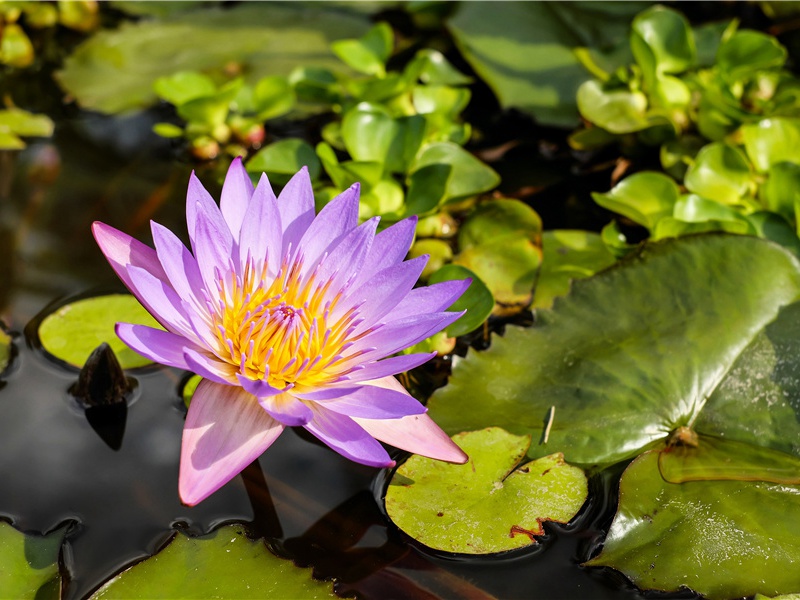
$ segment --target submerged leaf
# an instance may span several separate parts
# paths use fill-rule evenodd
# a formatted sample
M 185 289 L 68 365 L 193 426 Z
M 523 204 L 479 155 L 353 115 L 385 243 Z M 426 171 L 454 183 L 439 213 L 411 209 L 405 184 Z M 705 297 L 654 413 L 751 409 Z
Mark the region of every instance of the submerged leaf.
M 583 504 L 587 495 L 587 482 L 582 470 L 565 463 L 561 454 L 554 454 L 519 466 L 531 442 L 530 436 L 516 436 L 497 428 L 458 434 L 452 438 L 470 457 L 468 464 L 456 465 L 437 461 L 414 455 L 397 470 L 386 493 L 386 507 L 388 515 L 402 530 L 420 542 L 434 549 L 467 554 L 483 554 L 500 552 L 535 544 L 535 536 L 543 535 L 542 522 L 547 520 L 565 523 L 572 519 Z
M 27 535 L 18 531 L 8 523 L 0 521 L 0 563 L 3 567 L 0 571 L 0 598 L 55 598 L 59 596 L 61 578 L 59 573 L 58 560 L 61 545 L 66 532 L 66 526 L 46 536 Z
M 298 568 L 289 560 L 281 559 L 269 552 L 263 541 L 252 541 L 245 535 L 242 526 L 227 525 L 206 536 L 190 538 L 178 533 L 167 547 L 154 556 L 132 567 L 111 579 L 93 595 L 92 599 L 109 598 L 229 598 L 233 599 L 256 598 L 336 598 L 332 590 L 332 584 L 311 579 L 311 570 Z

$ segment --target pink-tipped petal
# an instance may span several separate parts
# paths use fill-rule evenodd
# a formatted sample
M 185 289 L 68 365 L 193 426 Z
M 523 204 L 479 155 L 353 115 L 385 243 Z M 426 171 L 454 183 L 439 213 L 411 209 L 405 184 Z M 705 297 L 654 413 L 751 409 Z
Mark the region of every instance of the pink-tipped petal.
M 267 260 L 267 272 L 272 278 L 276 275 L 281 263 L 283 234 L 281 217 L 277 202 L 266 175 L 263 175 L 253 194 L 252 199 L 244 217 L 239 237 L 239 256 L 242 273 L 249 256 L 258 272 Z
M 117 323 L 115 329 L 117 336 L 131 348 L 138 353 L 155 362 L 186 370 L 190 369 L 184 357 L 184 353 L 187 347 L 194 345 L 183 337 L 169 332 L 142 325 L 123 323 Z
M 459 464 L 463 464 L 468 461 L 468 457 L 427 414 L 417 414 L 403 417 L 399 419 L 389 419 L 377 420 L 354 417 L 355 421 L 371 435 L 377 439 L 401 449 L 434 459 Z M 379 380 L 367 383 L 378 387 L 407 393 L 395 378 L 390 377 Z
M 330 252 L 344 237 L 348 233 L 357 226 L 358 218 L 359 194 L 360 184 L 355 184 L 331 200 L 323 209 L 322 209 L 306 231 L 300 243 L 306 264 L 314 264 L 322 257 L 325 252 Z
M 236 157 L 230 165 L 224 181 L 220 199 L 220 210 L 234 239 L 238 239 L 241 227 L 254 190 L 252 182 L 242 163 L 241 157 Z
M 354 418 L 377 419 L 396 419 L 411 415 L 417 415 L 425 413 L 427 409 L 408 393 L 372 385 L 362 385 L 355 391 L 343 397 L 319 403 L 325 408 Z
M 236 373 L 236 368 L 232 365 L 207 354 L 191 349 L 186 349 L 184 353 L 184 358 L 190 370 L 206 379 L 220 384 L 236 386 L 237 382 Z
M 192 506 L 202 501 L 229 481 L 266 450 L 280 434 L 284 427 L 266 413 L 254 398 L 239 387 L 227 386 L 204 380 L 199 385 L 192 399 L 183 432 L 179 479 L 179 493 L 183 503 Z
M 355 283 L 356 286 L 361 285 L 379 272 L 395 264 L 402 262 L 408 252 L 414 237 L 417 217 L 414 216 L 392 225 L 376 235 L 368 255 L 359 273 L 358 278 Z
M 167 276 L 162 268 L 155 250 L 114 228 L 101 222 L 94 222 L 92 226 L 92 232 L 101 250 L 116 273 L 129 289 L 133 287 L 127 270 L 130 266 L 138 267 L 147 271 L 154 277 L 158 279 L 167 280 Z
M 314 405 L 314 417 L 304 428 L 341 455 L 358 463 L 376 467 L 392 467 L 395 463 L 390 458 L 384 448 L 358 424 L 351 418 L 323 408 L 319 405 Z
M 282 250 L 284 254 L 290 242 L 295 250 L 300 240 L 315 218 L 315 205 L 312 187 L 307 167 L 303 166 L 299 172 L 294 175 L 283 189 L 278 197 L 277 202 L 281 217 L 281 222 L 283 226 L 283 246 Z

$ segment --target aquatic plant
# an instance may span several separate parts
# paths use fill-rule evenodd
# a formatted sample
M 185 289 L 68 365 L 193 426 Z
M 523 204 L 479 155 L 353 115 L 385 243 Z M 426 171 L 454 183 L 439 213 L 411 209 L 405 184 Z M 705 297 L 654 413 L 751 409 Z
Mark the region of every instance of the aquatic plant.
M 406 219 L 376 235 L 377 217 L 357 226 L 359 188 L 356 184 L 336 197 L 315 217 L 313 194 L 307 172 L 301 169 L 276 198 L 265 174 L 255 188 L 238 158 L 227 172 L 219 208 L 195 176 L 191 176 L 187 198 L 187 220 L 193 254 L 167 229 L 153 222 L 154 250 L 104 223 L 94 223 L 94 237 L 119 277 L 166 330 L 120 322 L 115 331 L 131 348 L 155 361 L 203 375 L 190 405 L 183 434 L 179 488 L 182 501 L 193 506 L 218 489 L 268 448 L 286 426 L 301 426 L 343 456 L 368 466 L 387 467 L 395 464 L 376 438 L 413 452 L 448 461 L 465 462 L 466 456 L 425 414 L 425 408 L 402 388 L 393 376 L 428 361 L 433 354 L 391 355 L 454 323 L 463 313 L 444 311 L 468 288 L 469 280 L 455 280 L 413 290 L 428 257 L 403 261 L 413 236 L 416 218 Z

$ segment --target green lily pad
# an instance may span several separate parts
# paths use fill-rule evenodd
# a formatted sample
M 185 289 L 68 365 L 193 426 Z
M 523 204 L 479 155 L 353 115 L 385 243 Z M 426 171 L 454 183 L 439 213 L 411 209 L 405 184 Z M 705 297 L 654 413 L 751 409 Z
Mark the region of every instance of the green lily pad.
M 627 467 L 621 481 L 619 507 L 600 555 L 585 564 L 592 566 L 609 566 L 620 570 L 641 588 L 675 592 L 686 586 L 713 600 L 749 596 L 758 592 L 769 596 L 794 592 L 800 588 L 800 572 L 797 568 L 797 557 L 800 553 L 800 487 L 762 482 L 730 481 L 699 481 L 680 484 L 668 483 L 661 477 L 658 466 L 658 452 L 647 452 Z
M 247 171 L 252 175 L 259 176 L 261 172 L 266 172 L 272 184 L 285 185 L 293 175 L 304 166 L 308 167 L 309 175 L 312 182 L 318 179 L 321 169 L 321 164 L 313 147 L 300 138 L 287 138 L 268 145 L 260 150 L 249 159 L 246 165 Z
M 488 318 L 492 311 L 495 303 L 493 295 L 487 286 L 475 273 L 460 265 L 448 264 L 435 271 L 428 280 L 430 284 L 453 280 L 473 279 L 470 286 L 462 295 L 448 310 L 456 312 L 463 310 L 467 311 L 464 315 L 445 329 L 450 337 L 457 337 L 475 330 Z
M 11 348 L 12 340 L 10 335 L 5 332 L 1 327 L 0 330 L 0 372 L 2 372 L 7 366 L 9 362 L 11 354 Z
M 386 509 L 389 516 L 403 531 L 418 541 L 434 549 L 463 554 L 485 554 L 501 552 L 536 544 L 535 536 L 543 535 L 542 521 L 553 521 L 565 523 L 572 519 L 584 503 L 588 492 L 586 477 L 580 469 L 565 463 L 561 454 L 554 454 L 520 465 L 531 443 L 530 436 L 516 436 L 496 427 L 483 430 L 458 434 L 452 438 L 471 458 L 465 465 L 455 465 L 414 455 L 396 471 L 386 493 Z
M 38 334 L 43 347 L 47 352 L 69 364 L 80 368 L 94 349 L 104 342 L 108 343 L 116 355 L 122 367 L 126 369 L 146 366 L 153 362 L 128 348 L 116 335 L 114 329 L 116 322 L 127 322 L 157 327 L 161 327 L 133 296 L 122 294 L 114 294 L 84 299 L 65 305 L 43 319 L 39 327 Z
M 578 125 L 578 114 L 575 97 L 579 86 L 591 77 L 573 51 L 580 47 L 606 48 L 624 39 L 628 32 L 628 25 L 635 14 L 648 5 L 640 2 L 610 3 L 578 2 L 563 3 L 541 2 L 517 2 L 504 4 L 501 11 L 491 2 L 466 2 L 459 5 L 456 14 L 447 23 L 463 56 L 494 91 L 504 107 L 515 107 L 530 113 L 542 124 L 569 127 Z
M 728 144 L 717 142 L 706 146 L 699 151 L 694 162 L 687 171 L 684 182 L 686 186 L 691 192 L 712 200 L 727 204 L 735 204 L 740 203 L 743 197 L 748 195 L 754 185 L 750 164 L 744 154 L 737 148 Z
M 607 465 L 633 457 L 677 428 L 697 421 L 696 430 L 749 442 L 772 424 L 767 401 L 783 409 L 774 417 L 779 424 L 762 445 L 786 452 L 799 453 L 800 427 L 790 402 L 798 403 L 800 381 L 789 387 L 800 367 L 798 343 L 783 338 L 774 363 L 765 362 L 761 378 L 751 378 L 751 370 L 765 361 L 762 349 L 750 347 L 758 340 L 773 348 L 766 336 L 778 334 L 767 327 L 800 293 L 800 264 L 791 253 L 772 243 L 755 238 L 714 234 L 652 243 L 612 267 L 588 279 L 573 282 L 571 293 L 548 310 L 537 311 L 536 325 L 526 329 L 508 327 L 503 337 L 494 337 L 488 351 L 470 354 L 455 366 L 448 385 L 436 391 L 428 402 L 429 414 L 449 434 L 496 425 L 516 434 L 542 435 L 543 421 L 552 405 L 556 408 L 547 449 L 562 450 L 569 462 L 581 465 Z M 795 333 L 800 341 L 800 318 L 797 311 L 784 310 L 779 331 Z M 785 369 L 786 394 L 796 394 L 784 400 L 773 383 L 777 368 Z M 532 456 L 543 455 L 545 448 L 533 447 Z
M 18 531 L 8 523 L 0 521 L 0 563 L 3 567 L 0 571 L 0 598 L 59 598 L 61 579 L 58 566 L 59 553 L 67 528 L 63 527 L 47 536 L 27 535 Z
M 679 187 L 671 178 L 661 173 L 644 171 L 632 175 L 622 180 L 611 190 L 607 193 L 593 193 L 592 198 L 600 205 L 607 209 L 620 214 L 647 228 L 652 232 L 660 219 L 672 214 L 674 206 L 680 195 Z
M 109 113 L 117 113 L 146 107 L 156 100 L 151 84 L 157 79 L 181 71 L 222 71 L 228 65 L 237 62 L 250 85 L 269 75 L 287 75 L 297 66 L 310 64 L 342 70 L 343 66 L 330 52 L 331 37 L 358 37 L 369 26 L 365 17 L 342 9 L 320 7 L 310 11 L 301 5 L 264 3 L 245 3 L 226 9 L 211 8 L 170 14 L 162 19 L 123 23 L 117 29 L 100 31 L 83 43 L 65 60 L 64 69 L 57 73 L 58 81 L 83 107 Z M 187 39 L 191 44 L 191 51 L 186 50 Z
M 608 249 L 599 234 L 578 230 L 553 230 L 543 232 L 543 258 L 535 288 L 533 307 L 538 308 L 549 308 L 556 297 L 566 295 L 570 289 L 571 281 L 588 277 L 601 270 L 610 266 L 615 262 L 615 258 Z
M 542 230 L 542 221 L 538 214 L 526 204 L 518 200 L 499 198 L 478 204 L 459 229 L 458 240 L 459 247 L 463 250 L 486 243 L 510 234 L 518 234 L 536 242 L 539 238 Z
M 261 540 L 253 541 L 246 536 L 241 526 L 227 525 L 206 536 L 191 538 L 179 533 L 167 547 L 154 556 L 117 575 L 101 587 L 91 598 L 95 600 L 103 598 L 228 598 L 232 599 L 257 598 L 336 598 L 331 583 L 312 580 L 310 569 L 299 568 L 290 561 L 273 555 Z

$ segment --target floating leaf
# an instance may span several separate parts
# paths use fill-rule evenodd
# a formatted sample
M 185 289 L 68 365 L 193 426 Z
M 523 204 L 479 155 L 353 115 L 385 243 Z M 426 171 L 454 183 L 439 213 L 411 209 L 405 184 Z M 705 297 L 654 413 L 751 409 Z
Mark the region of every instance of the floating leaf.
M 209 76 L 195 71 L 182 71 L 157 79 L 153 85 L 154 91 L 160 98 L 177 106 L 194 99 L 213 95 L 217 90 L 217 86 Z
M 100 31 L 78 47 L 65 61 L 64 68 L 57 75 L 61 84 L 83 107 L 110 113 L 117 113 L 146 107 L 155 101 L 151 83 L 160 77 L 187 70 L 208 72 L 215 69 L 221 73 L 227 64 L 239 63 L 248 83 L 254 84 L 267 75 L 287 75 L 298 65 L 313 64 L 317 67 L 341 68 L 341 63 L 329 52 L 330 36 L 345 37 L 360 35 L 368 26 L 365 18 L 345 11 L 323 7 L 310 11 L 301 6 L 266 3 L 246 3 L 230 8 L 207 8 L 170 15 L 161 20 L 145 20 L 123 23 L 117 29 Z M 187 50 L 187 40 L 201 41 Z
M 691 67 L 695 60 L 696 52 L 693 35 L 688 21 L 677 11 L 661 6 L 654 6 L 637 15 L 632 22 L 630 38 L 631 50 L 646 79 L 651 83 L 655 83 L 656 77 L 664 73 L 680 73 Z
M 775 69 L 783 66 L 787 57 L 787 51 L 778 41 L 775 37 L 753 30 L 738 30 L 721 44 L 716 57 L 718 68 L 732 81 L 748 75 L 757 70 L 766 69 Z
M 535 308 L 549 308 L 557 296 L 566 295 L 573 280 L 586 278 L 614 263 L 615 259 L 604 243 L 600 235 L 580 230 L 554 230 L 543 232 L 543 258 L 535 288 L 533 304 Z
M 706 146 L 699 151 L 694 162 L 687 171 L 684 182 L 686 186 L 690 191 L 706 198 L 727 204 L 737 204 L 749 193 L 754 184 L 750 165 L 743 153 L 737 148 L 725 143 L 716 142 Z
M 8 523 L 0 521 L 0 563 L 3 567 L 0 571 L 0 598 L 59 598 L 61 579 L 58 566 L 60 548 L 66 532 L 66 526 L 46 536 L 27 535 L 18 531 Z
M 150 360 L 143 357 L 126 346 L 115 334 L 114 327 L 117 322 L 126 322 L 158 327 L 159 325 L 132 295 L 115 294 L 78 300 L 61 307 L 43 319 L 39 327 L 38 334 L 43 347 L 52 355 L 76 367 L 81 367 L 94 349 L 105 341 L 110 345 L 123 368 L 136 368 L 151 364 Z
M 495 303 L 493 295 L 487 286 L 475 273 L 460 265 L 450 264 L 444 266 L 433 273 L 429 280 L 429 284 L 452 280 L 472 279 L 470 286 L 448 310 L 457 311 L 466 310 L 467 312 L 458 320 L 446 329 L 447 334 L 453 337 L 457 337 L 475 330 L 488 318 L 492 311 Z
M 337 40 L 331 44 L 332 51 L 344 62 L 352 68 L 362 73 L 381 76 L 385 75 L 385 64 L 391 54 L 393 47 L 393 33 L 391 27 L 388 23 L 382 22 L 373 27 L 362 37 L 358 39 L 349 39 Z
M 500 177 L 493 169 L 456 144 L 449 142 L 430 143 L 422 149 L 410 169 L 411 184 L 413 188 L 415 175 L 424 168 L 435 165 L 449 167 L 442 203 L 450 202 L 473 196 L 494 189 L 500 182 Z
M 191 538 L 179 533 L 167 547 L 151 558 L 137 564 L 113 578 L 92 595 L 92 599 L 111 598 L 229 598 L 233 599 L 256 598 L 336 598 L 330 583 L 313 580 L 309 569 L 301 569 L 288 560 L 279 558 L 270 553 L 262 540 L 252 541 L 245 535 L 243 527 L 229 524 L 206 536 Z
M 592 193 L 593 199 L 601 206 L 626 217 L 652 231 L 660 219 L 672 214 L 674 206 L 681 194 L 677 184 L 669 177 L 661 173 L 644 171 L 637 173 L 625 178 L 607 193 Z
M 262 172 L 266 172 L 272 184 L 285 185 L 292 176 L 304 166 L 308 167 L 310 179 L 315 182 L 320 175 L 321 165 L 314 148 L 300 138 L 287 138 L 273 143 L 261 149 L 247 161 L 246 167 L 249 173 L 259 176 Z
M 800 405 L 800 390 L 793 374 L 800 370 L 800 342 L 785 343 L 772 363 L 766 362 L 755 380 L 750 371 L 765 361 L 750 345 L 764 336 L 764 330 L 784 306 L 800 297 L 800 264 L 789 252 L 774 244 L 754 238 L 715 234 L 654 243 L 589 279 L 574 282 L 570 295 L 556 301 L 552 309 L 537 311 L 536 325 L 527 329 L 508 327 L 503 337 L 495 336 L 488 351 L 470 354 L 456 365 L 447 386 L 434 392 L 428 405 L 430 416 L 449 433 L 499 425 L 513 433 L 540 436 L 549 406 L 557 407 L 547 449 L 563 451 L 569 462 L 582 465 L 610 464 L 635 456 L 676 428 L 698 420 L 696 430 L 749 442 L 759 435 L 765 435 L 764 446 L 800 454 L 800 426 L 788 400 L 783 400 L 779 385 Z M 798 310 L 781 313 L 780 331 L 800 335 Z M 781 408 L 771 432 L 769 403 Z M 785 381 L 774 383 L 776 364 L 786 371 Z M 532 455 L 541 455 L 546 449 L 533 447 Z
M 483 244 L 511 234 L 518 234 L 533 241 L 538 241 L 541 235 L 542 227 L 542 221 L 538 214 L 531 208 L 519 200 L 500 198 L 478 204 L 463 224 L 459 230 L 458 240 L 459 246 L 462 250 Z
M 404 532 L 427 546 L 438 550 L 466 554 L 484 554 L 501 552 L 535 544 L 535 536 L 543 535 L 542 521 L 567 522 L 573 518 L 585 501 L 587 494 L 587 480 L 582 470 L 565 463 L 561 454 L 554 454 L 520 465 L 531 442 L 530 436 L 515 436 L 497 428 L 458 434 L 452 438 L 471 458 L 465 465 L 455 465 L 414 455 L 395 472 L 386 493 L 386 509 L 389 516 Z
M 800 123 L 797 119 L 779 118 L 762 119 L 758 123 L 742 125 L 741 131 L 744 144 L 747 154 L 756 169 L 762 173 L 769 171 L 773 165 L 786 161 L 797 162 L 797 149 L 800 144 Z
M 663 481 L 658 468 L 658 452 L 648 452 L 637 459 L 627 468 L 621 480 L 619 508 L 600 555 L 585 564 L 592 566 L 609 566 L 620 570 L 641 588 L 676 592 L 685 586 L 713 600 L 749 596 L 757 592 L 771 596 L 800 590 L 800 571 L 797 567 L 797 558 L 800 552 L 800 487 L 759 482 L 731 481 L 708 481 L 673 484 Z
M 582 116 L 590 122 L 609 132 L 616 134 L 623 134 L 639 131 L 649 126 L 649 122 L 646 116 L 647 106 L 647 98 L 642 92 L 632 92 L 626 89 L 617 89 L 605 90 L 601 82 L 594 80 L 589 80 L 582 84 L 577 92 L 577 106 Z

